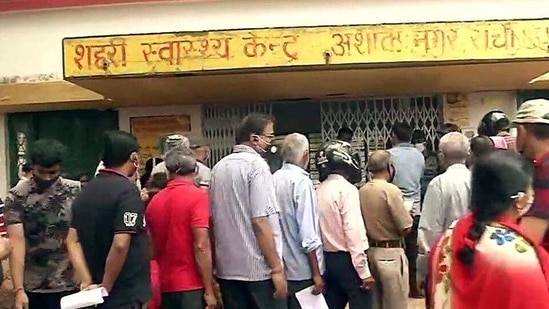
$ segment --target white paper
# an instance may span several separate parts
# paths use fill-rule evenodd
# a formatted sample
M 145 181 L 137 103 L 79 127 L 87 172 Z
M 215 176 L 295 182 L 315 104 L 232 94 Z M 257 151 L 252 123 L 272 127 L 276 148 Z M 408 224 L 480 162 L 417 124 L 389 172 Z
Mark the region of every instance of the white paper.
M 76 309 L 83 308 L 100 304 L 104 302 L 103 298 L 108 296 L 108 292 L 104 288 L 100 287 L 95 289 L 83 291 L 70 295 L 63 297 L 60 302 L 61 309 Z
M 324 297 L 323 294 L 315 295 L 312 294 L 313 286 L 298 291 L 295 295 L 302 309 L 328 309 L 328 306 Z

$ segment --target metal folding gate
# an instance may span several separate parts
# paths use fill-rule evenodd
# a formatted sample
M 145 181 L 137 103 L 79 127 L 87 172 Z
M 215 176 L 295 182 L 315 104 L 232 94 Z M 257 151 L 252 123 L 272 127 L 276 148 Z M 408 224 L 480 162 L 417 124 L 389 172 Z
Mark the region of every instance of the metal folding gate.
M 204 137 L 210 141 L 211 145 L 211 162 L 212 166 L 222 158 L 230 153 L 235 143 L 235 129 L 239 122 L 247 115 L 254 112 L 268 114 L 272 114 L 272 103 L 266 103 L 264 104 L 252 104 L 236 106 L 204 106 L 202 109 L 202 129 Z
M 360 152 L 362 161 L 364 162 L 366 144 L 369 151 L 380 149 L 385 149 L 389 140 L 392 124 L 397 121 L 409 123 L 412 128 L 423 130 L 426 136 L 427 142 L 434 145 L 442 115 L 442 104 L 436 96 L 420 96 L 416 97 L 357 98 L 343 98 L 324 100 L 320 102 L 321 106 L 322 138 L 324 142 L 335 138 L 340 127 L 347 126 L 354 130 L 353 145 Z
M 378 149 L 385 149 L 389 137 L 392 124 L 397 121 L 403 121 L 409 123 L 413 128 L 421 129 L 425 132 L 427 141 L 434 144 L 442 115 L 442 102 L 435 96 L 418 96 L 414 97 L 357 98 L 344 98 L 320 100 L 321 130 L 318 134 L 310 134 L 312 156 L 314 156 L 315 149 L 321 141 L 326 141 L 335 138 L 340 127 L 344 125 L 354 129 L 353 146 L 360 152 L 362 161 L 365 162 L 365 143 L 370 151 Z M 272 114 L 272 103 L 225 107 L 221 106 L 204 106 L 202 112 L 202 127 L 204 136 L 209 139 L 212 145 L 211 165 L 212 165 L 231 152 L 234 142 L 234 130 L 239 121 L 249 113 L 256 112 Z M 296 117 L 296 115 L 275 115 L 279 117 Z M 297 121 L 307 121 L 306 115 Z

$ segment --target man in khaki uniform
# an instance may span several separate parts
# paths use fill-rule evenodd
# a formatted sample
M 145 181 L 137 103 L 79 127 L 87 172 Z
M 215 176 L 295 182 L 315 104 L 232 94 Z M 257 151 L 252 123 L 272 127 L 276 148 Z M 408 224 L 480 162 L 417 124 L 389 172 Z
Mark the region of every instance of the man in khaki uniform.
M 360 203 L 370 245 L 367 253 L 371 271 L 376 283 L 374 298 L 375 308 L 392 309 L 406 309 L 408 304 L 409 283 L 408 262 L 404 249 L 404 236 L 410 232 L 413 224 L 413 220 L 404 204 L 403 194 L 397 186 L 391 183 L 395 173 L 395 169 L 392 163 L 391 154 L 383 149 L 372 153 L 369 158 L 368 169 L 371 174 L 372 179 L 359 190 Z

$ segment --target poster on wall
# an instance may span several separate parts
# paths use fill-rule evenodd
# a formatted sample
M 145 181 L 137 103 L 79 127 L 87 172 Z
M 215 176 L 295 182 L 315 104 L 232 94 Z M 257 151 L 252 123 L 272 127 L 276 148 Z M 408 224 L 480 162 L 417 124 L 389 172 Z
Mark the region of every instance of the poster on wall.
M 141 148 L 140 153 L 140 165 L 141 169 L 139 173 L 143 174 L 146 161 L 150 158 L 160 156 L 159 142 L 161 137 L 173 133 L 187 133 L 191 131 L 190 119 L 190 115 L 170 115 L 166 116 L 156 116 L 134 117 L 130 118 L 130 132 L 137 138 Z

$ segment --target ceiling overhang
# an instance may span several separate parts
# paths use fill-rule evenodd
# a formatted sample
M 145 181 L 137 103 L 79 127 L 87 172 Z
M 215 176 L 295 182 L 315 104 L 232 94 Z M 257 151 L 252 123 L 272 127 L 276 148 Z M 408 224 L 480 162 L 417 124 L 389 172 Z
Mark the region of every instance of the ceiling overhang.
M 116 78 L 97 78 L 79 79 L 72 81 L 83 87 L 104 95 L 115 107 L 194 104 L 234 104 L 284 100 L 309 99 L 338 96 L 396 96 L 458 92 L 491 91 L 525 89 L 542 89 L 547 86 L 540 84 L 529 84 L 530 79 L 547 71 L 549 67 L 549 61 L 531 61 L 527 62 L 472 64 L 379 68 L 353 68 L 334 70 L 271 72 L 267 73 L 255 72 L 211 75 L 159 76 Z
M 45 110 L 50 110 L 53 106 L 57 109 L 70 108 L 87 108 L 103 101 L 103 96 L 90 90 L 67 81 L 61 80 L 51 80 L 44 82 L 34 82 L 10 83 L 0 84 L 0 112 L 36 111 Z

